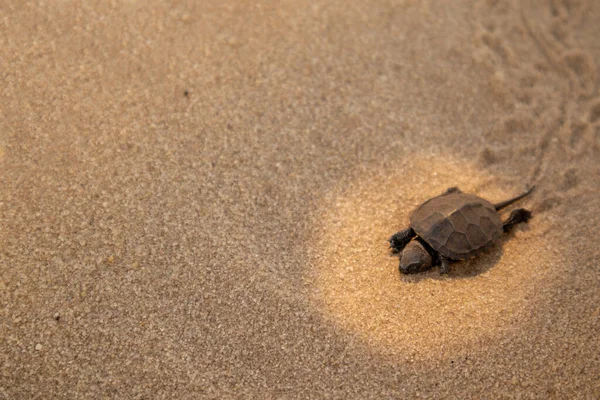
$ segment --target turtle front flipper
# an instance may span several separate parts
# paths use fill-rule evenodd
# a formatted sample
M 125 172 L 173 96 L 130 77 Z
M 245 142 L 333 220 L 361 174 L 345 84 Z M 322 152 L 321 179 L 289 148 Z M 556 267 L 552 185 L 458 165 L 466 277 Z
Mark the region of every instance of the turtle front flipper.
M 462 191 L 457 187 L 449 187 L 442 195 L 442 196 L 454 193 L 462 193 Z
M 450 270 L 450 266 L 451 260 L 446 257 L 440 256 L 440 265 L 441 263 L 440 270 L 440 274 L 448 274 Z
M 388 240 L 390 243 L 390 247 L 393 253 L 397 253 L 401 252 L 404 248 L 416 234 L 413 229 L 410 227 L 402 231 L 396 233 Z
M 506 233 L 510 231 L 514 225 L 522 222 L 527 223 L 532 217 L 531 211 L 524 209 L 516 209 L 511 212 L 509 217 L 503 224 L 503 231 Z

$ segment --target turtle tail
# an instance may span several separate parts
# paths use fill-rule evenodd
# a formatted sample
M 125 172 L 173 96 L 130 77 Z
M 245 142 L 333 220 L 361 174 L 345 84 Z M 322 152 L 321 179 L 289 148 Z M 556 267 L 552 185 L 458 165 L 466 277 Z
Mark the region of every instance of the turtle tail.
M 498 211 L 506 207 L 519 200 L 528 195 L 535 189 L 535 185 L 534 185 L 525 192 L 520 195 L 508 200 L 498 203 L 494 205 L 495 209 Z

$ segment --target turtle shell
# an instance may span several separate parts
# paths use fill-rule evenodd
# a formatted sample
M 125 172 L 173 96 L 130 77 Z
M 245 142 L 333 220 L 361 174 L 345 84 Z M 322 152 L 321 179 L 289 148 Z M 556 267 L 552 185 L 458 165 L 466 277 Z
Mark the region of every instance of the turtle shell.
M 492 245 L 500 236 L 502 232 L 502 223 L 498 214 L 493 205 L 486 200 L 472 194 L 452 193 L 432 198 L 421 205 L 410 215 L 410 227 L 435 250 L 445 257 L 455 260 L 462 260 L 476 256 L 479 252 Z

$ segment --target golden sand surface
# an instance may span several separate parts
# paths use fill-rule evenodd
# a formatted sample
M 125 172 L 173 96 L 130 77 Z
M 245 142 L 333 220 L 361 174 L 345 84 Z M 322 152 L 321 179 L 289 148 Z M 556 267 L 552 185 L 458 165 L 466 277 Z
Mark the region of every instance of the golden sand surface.
M 435 399 L 599 399 L 600 391 L 600 2 L 591 0 L 485 1 L 384 0 L 182 1 L 42 1 L 0 0 L 0 399 L 221 399 L 225 398 L 330 399 L 430 398 Z M 518 205 L 533 210 L 534 217 L 480 257 L 453 265 L 449 275 L 440 275 L 438 267 L 420 275 L 400 276 L 397 256 L 390 255 L 386 239 L 407 225 L 413 207 L 453 185 L 496 202 L 519 194 L 532 183 L 538 189 Z

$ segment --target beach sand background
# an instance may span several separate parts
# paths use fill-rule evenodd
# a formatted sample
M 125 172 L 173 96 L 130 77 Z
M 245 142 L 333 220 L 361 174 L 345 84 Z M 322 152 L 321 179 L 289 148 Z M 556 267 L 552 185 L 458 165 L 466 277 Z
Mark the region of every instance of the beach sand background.
M 397 398 L 517 398 L 600 399 L 600 1 L 288 1 L 0 1 L 0 399 Z M 388 253 L 386 238 L 406 225 L 409 212 L 419 203 L 453 185 L 498 202 L 517 194 L 534 182 L 538 189 L 518 205 L 532 209 L 535 217 L 479 259 L 454 265 L 448 277 L 435 270 L 416 276 L 400 277 L 397 258 Z

